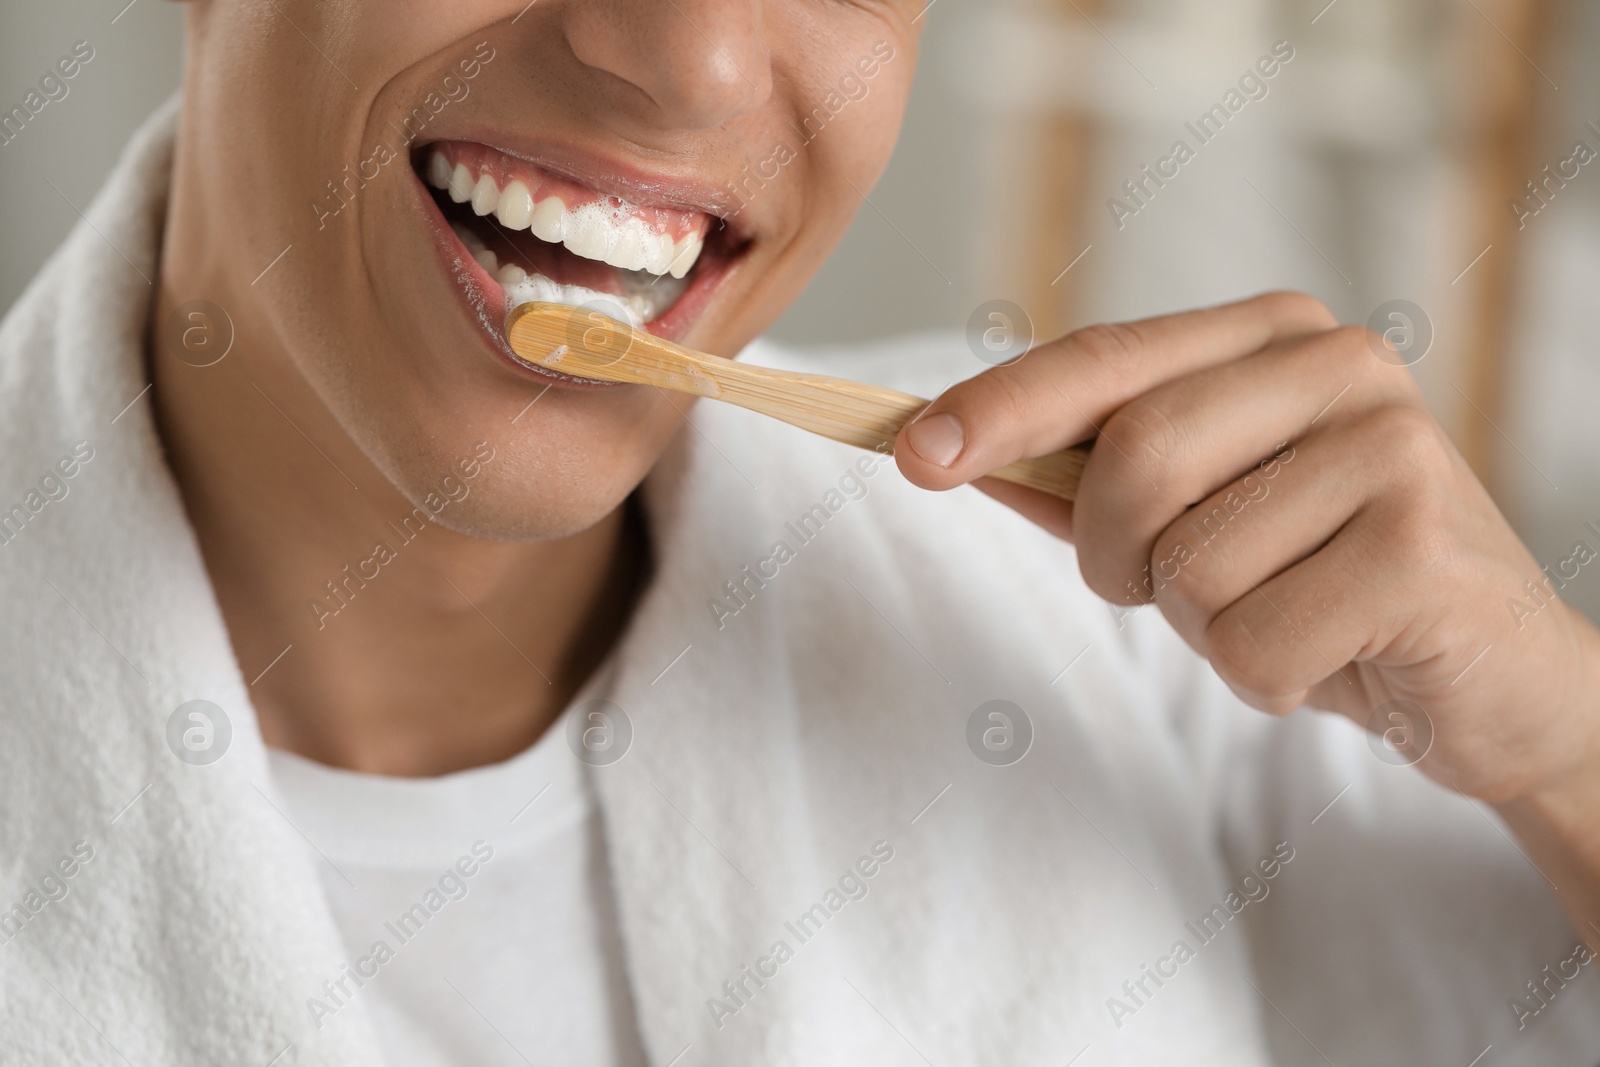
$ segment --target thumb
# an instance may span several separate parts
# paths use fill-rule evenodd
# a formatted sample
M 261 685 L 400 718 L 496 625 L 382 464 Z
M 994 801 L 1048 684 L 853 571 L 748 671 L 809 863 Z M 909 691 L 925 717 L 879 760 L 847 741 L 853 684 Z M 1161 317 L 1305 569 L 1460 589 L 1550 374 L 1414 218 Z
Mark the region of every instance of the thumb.
M 1027 357 L 1016 364 L 999 366 L 949 388 L 901 429 L 894 442 L 896 462 L 905 477 L 920 488 L 942 491 L 971 481 L 1016 460 L 1049 453 L 1093 436 L 1094 429 L 1059 392 L 1059 386 L 1047 377 L 1020 370 Z

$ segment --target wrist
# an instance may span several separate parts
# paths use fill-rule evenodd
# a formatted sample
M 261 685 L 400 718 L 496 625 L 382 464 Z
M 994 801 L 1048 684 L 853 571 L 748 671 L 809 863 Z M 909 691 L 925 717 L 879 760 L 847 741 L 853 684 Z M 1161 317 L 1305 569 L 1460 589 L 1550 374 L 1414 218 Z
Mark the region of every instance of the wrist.
M 1592 818 L 1600 818 L 1600 632 L 1578 611 L 1558 602 L 1570 631 L 1574 664 L 1566 691 L 1559 698 L 1565 709 L 1553 719 L 1561 725 L 1561 736 L 1551 748 L 1563 754 L 1560 764 L 1519 794 L 1495 805 L 1499 808 L 1525 810 L 1531 813 L 1585 812 Z
M 1577 652 L 1577 663 L 1567 697 L 1566 713 L 1557 717 L 1564 725 L 1560 746 L 1571 756 L 1533 788 L 1493 807 L 1522 843 L 1525 855 L 1556 893 L 1576 932 L 1595 950 L 1600 952 L 1600 634 L 1585 618 L 1565 606 Z

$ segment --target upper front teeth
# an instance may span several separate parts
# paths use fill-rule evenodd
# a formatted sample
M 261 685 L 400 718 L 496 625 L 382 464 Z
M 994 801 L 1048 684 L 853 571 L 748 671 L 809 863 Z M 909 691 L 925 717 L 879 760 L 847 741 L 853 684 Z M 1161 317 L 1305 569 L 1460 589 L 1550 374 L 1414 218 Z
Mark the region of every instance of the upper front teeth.
M 622 274 L 622 292 L 614 294 L 599 292 L 580 285 L 561 283 L 537 273 L 531 274 L 514 263 L 501 264 L 496 254 L 468 227 L 452 222 L 452 229 L 474 260 L 499 283 L 506 295 L 506 306 L 511 309 L 529 301 L 541 301 L 596 308 L 638 327 L 661 316 L 678 300 L 688 283 L 680 279 L 644 279 L 637 274 Z
M 471 202 L 474 212 L 478 215 L 485 215 L 496 209 L 499 199 L 499 190 L 494 180 L 487 174 L 483 174 L 479 178 L 471 193 Z
M 504 226 L 516 230 L 526 229 L 530 223 L 534 205 L 530 192 L 526 185 L 521 181 L 513 180 L 500 192 L 496 209 L 496 215 Z
M 451 173 L 446 185 L 441 187 L 447 188 L 452 201 L 459 203 L 464 202 L 471 198 L 474 182 L 472 175 L 464 165 L 456 165 Z M 436 173 L 434 168 L 430 167 L 430 177 Z M 444 165 L 448 165 L 447 159 Z
M 428 162 L 427 177 L 432 186 L 447 191 L 454 203 L 470 203 L 473 211 L 481 216 L 493 213 L 501 225 L 511 230 L 529 230 L 542 241 L 562 244 L 575 255 L 607 263 L 620 269 L 683 278 L 694 265 L 703 248 L 703 237 L 692 233 L 676 240 L 652 228 L 642 219 L 598 200 L 570 210 L 558 196 L 551 195 L 535 201 L 527 184 L 513 179 L 502 190 L 489 172 L 474 175 L 464 163 L 451 164 L 443 152 L 436 148 Z

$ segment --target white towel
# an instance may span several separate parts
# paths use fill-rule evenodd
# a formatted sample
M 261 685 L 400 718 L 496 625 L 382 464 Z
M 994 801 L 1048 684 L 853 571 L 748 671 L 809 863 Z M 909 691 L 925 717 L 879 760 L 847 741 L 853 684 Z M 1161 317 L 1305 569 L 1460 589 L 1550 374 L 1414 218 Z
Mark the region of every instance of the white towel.
M 922 494 L 871 458 L 738 411 L 703 405 L 646 485 L 660 570 L 618 650 L 612 700 L 626 712 L 634 736 L 621 761 L 594 769 L 640 1031 L 653 1063 L 692 1065 L 940 1063 L 1464 1064 L 1493 1043 L 1491 1063 L 1585 1064 L 1600 1058 L 1600 1014 L 1592 965 L 1518 1031 L 1509 1002 L 1576 943 L 1545 885 L 1486 812 L 1376 759 L 1350 724 L 1306 712 L 1280 724 L 1241 709 L 1149 611 L 1120 621 L 1081 586 L 1071 551 L 976 493 Z M 273 795 L 250 699 L 151 419 L 141 347 L 170 166 L 175 106 L 144 129 L 87 216 L 0 327 L 0 510 L 19 502 L 27 518 L 0 548 L 0 832 L 0 929 L 0 1060 L 8 1064 L 375 1064 L 378 1054 L 359 997 L 319 1028 L 306 1004 L 345 964 L 305 844 Z M 221 706 L 232 729 L 227 754 L 208 766 L 181 762 L 167 743 L 173 711 L 195 699 Z M 1025 757 L 1006 767 L 982 761 L 968 738 L 973 712 L 994 699 L 1020 706 L 1035 735 Z M 852 366 L 946 381 L 951 348 L 926 339 Z

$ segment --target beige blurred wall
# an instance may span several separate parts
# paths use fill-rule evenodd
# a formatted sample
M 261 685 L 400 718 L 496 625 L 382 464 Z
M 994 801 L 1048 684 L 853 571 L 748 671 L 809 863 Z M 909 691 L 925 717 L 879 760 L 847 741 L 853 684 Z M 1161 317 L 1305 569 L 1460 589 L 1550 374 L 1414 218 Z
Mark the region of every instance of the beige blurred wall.
M 77 210 L 87 206 L 133 129 L 180 84 L 183 8 L 166 0 L 138 0 L 125 10 L 126 0 L 53 0 L 49 3 L 8 2 L 0 5 L 0 111 L 10 111 L 80 40 L 93 49 L 93 57 L 67 84 L 66 96 L 48 103 L 11 141 L 0 145 L 0 307 L 9 307 L 77 220 Z

